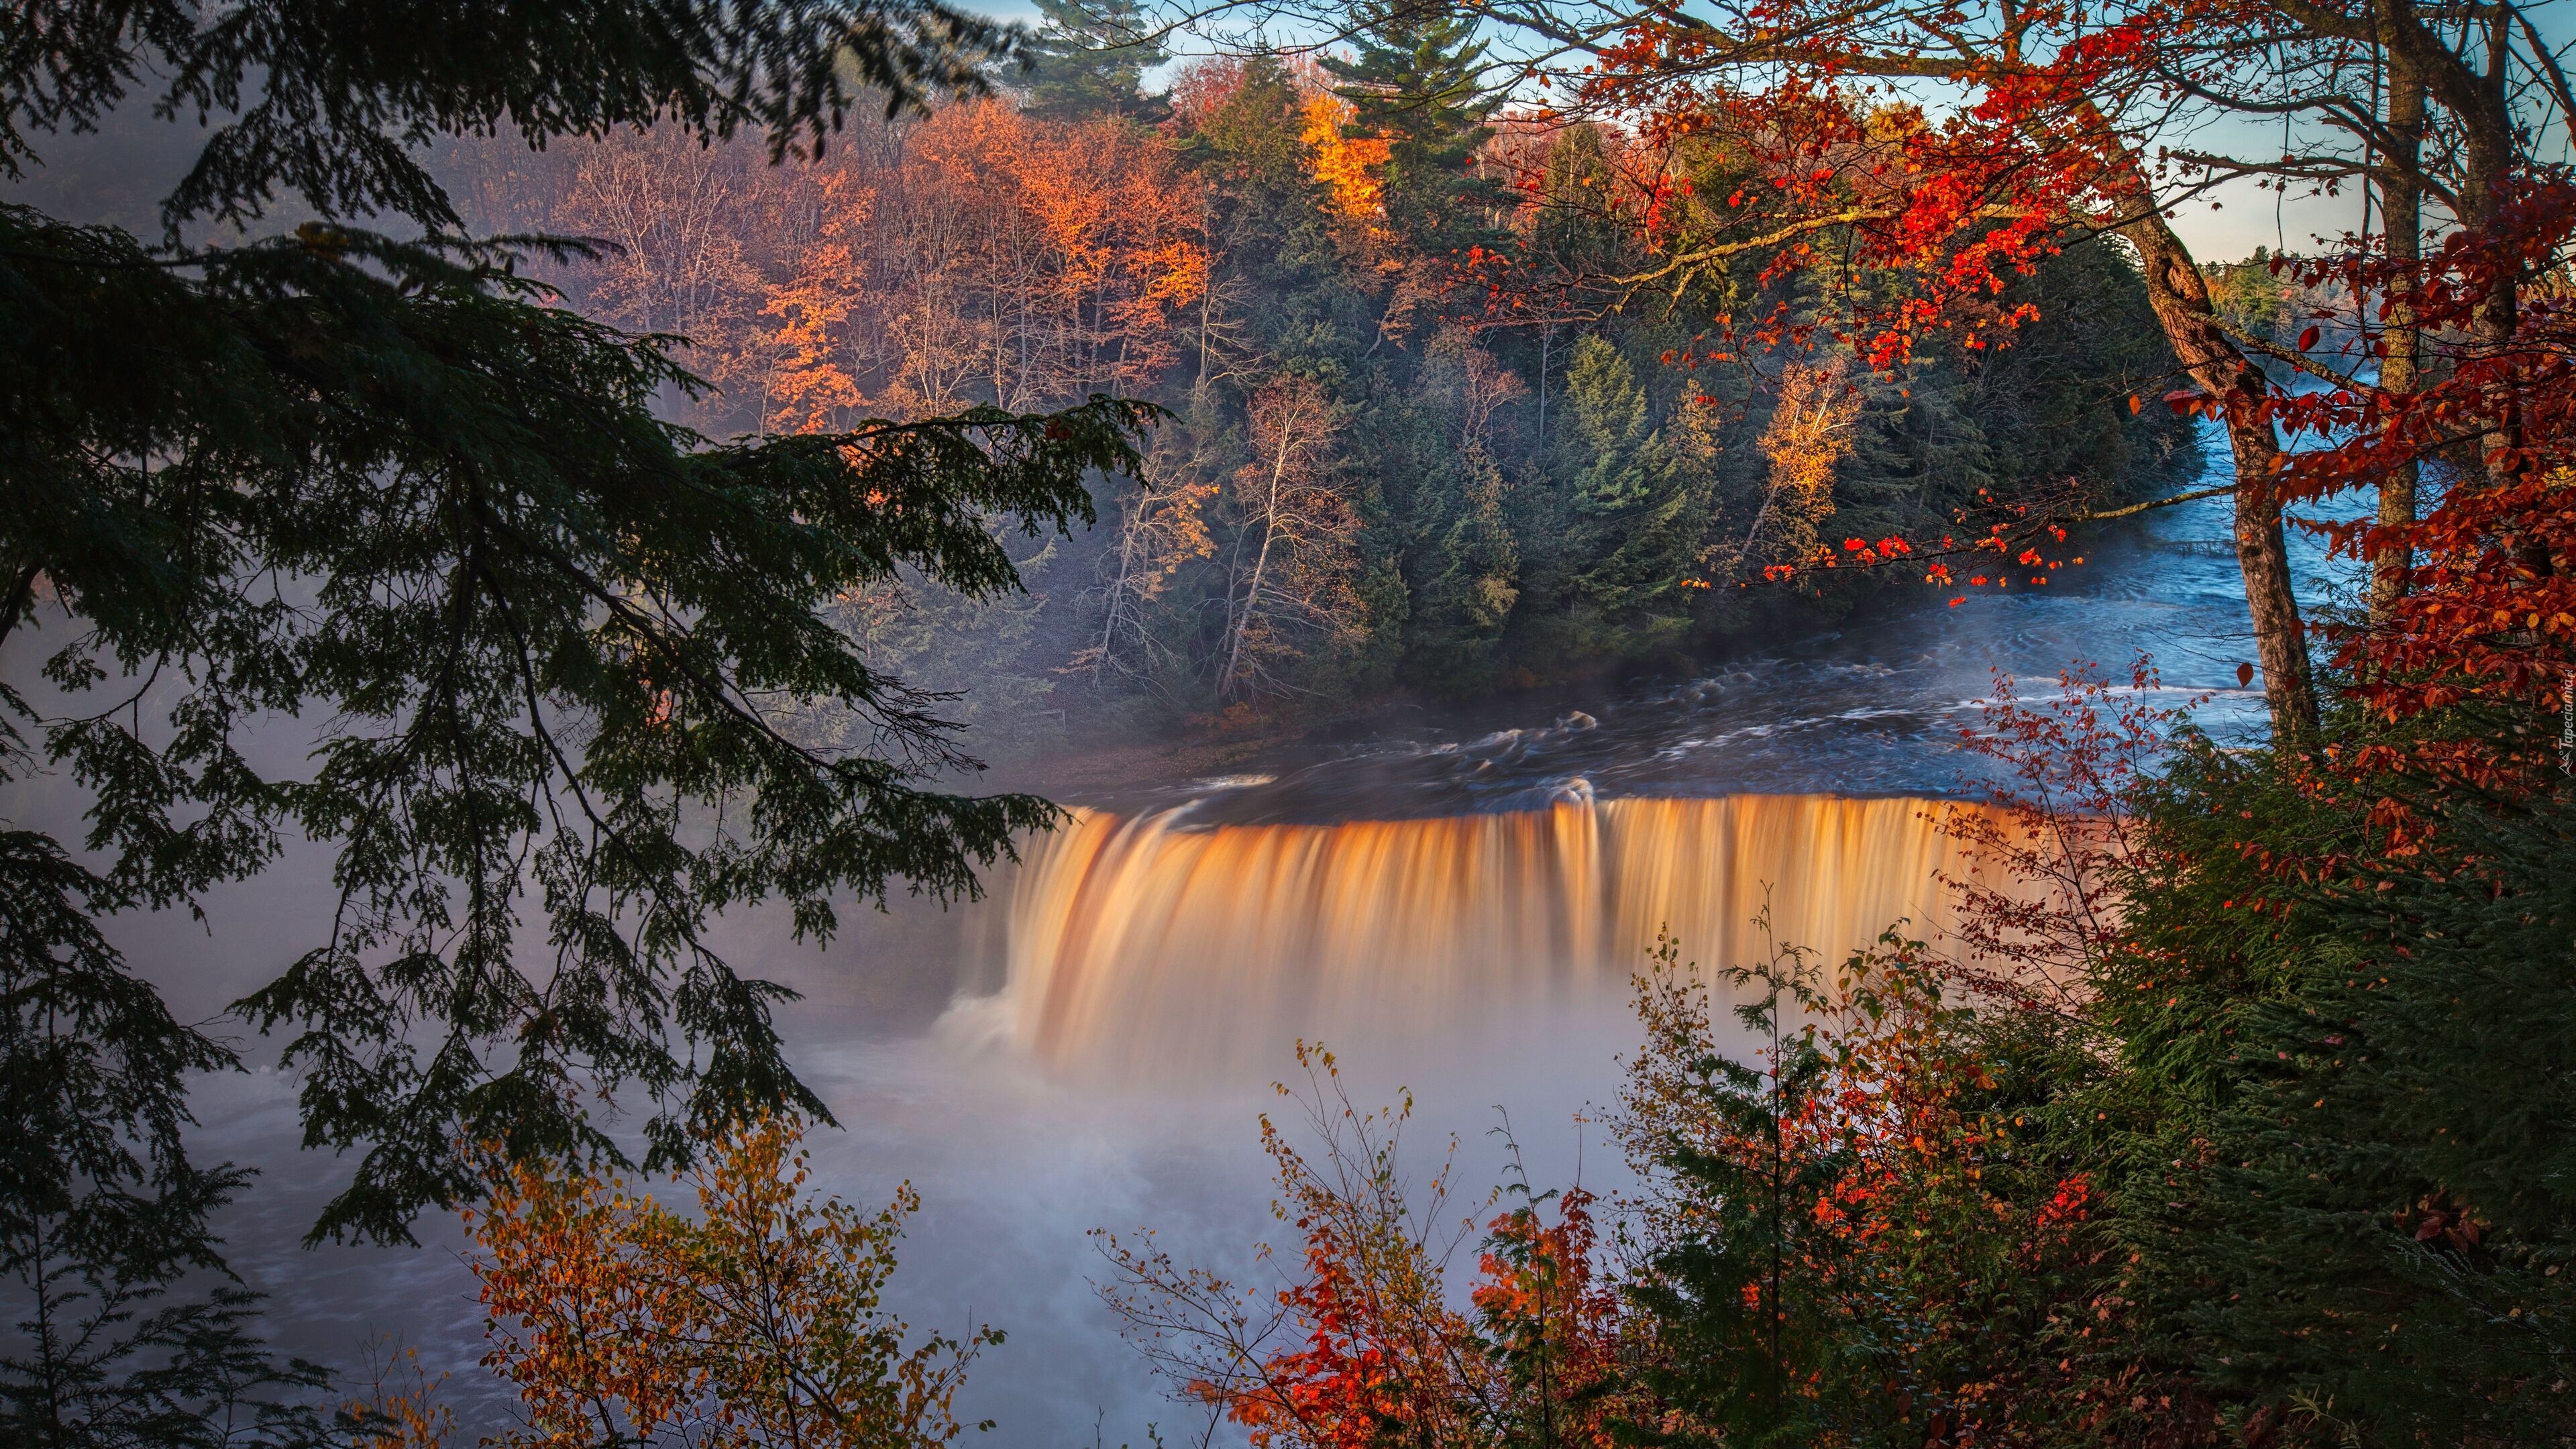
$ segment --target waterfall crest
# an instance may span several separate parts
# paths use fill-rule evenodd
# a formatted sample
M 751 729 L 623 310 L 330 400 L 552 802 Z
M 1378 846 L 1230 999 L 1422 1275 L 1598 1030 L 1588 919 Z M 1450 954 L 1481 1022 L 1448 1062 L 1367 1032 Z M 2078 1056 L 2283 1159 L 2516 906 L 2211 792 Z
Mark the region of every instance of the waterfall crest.
M 1336 1040 L 1442 1029 L 1481 1009 L 1616 1004 L 1663 927 L 1704 967 L 1748 961 L 1766 948 L 1751 923 L 1768 896 L 1775 933 L 1835 961 L 1903 918 L 1909 935 L 1926 939 L 1949 925 L 1949 894 L 1935 876 L 1970 871 L 1958 845 L 1935 828 L 1936 812 L 1979 807 L 1922 799 L 1780 795 L 1566 802 L 1542 811 L 1347 824 L 1191 827 L 1180 812 L 1124 817 L 1086 810 L 1028 847 L 1024 866 L 1002 890 L 999 994 L 960 1002 L 953 1012 L 1052 1067 L 1127 1077 L 1190 1074 L 1249 1054 L 1267 1056 L 1298 1036 Z

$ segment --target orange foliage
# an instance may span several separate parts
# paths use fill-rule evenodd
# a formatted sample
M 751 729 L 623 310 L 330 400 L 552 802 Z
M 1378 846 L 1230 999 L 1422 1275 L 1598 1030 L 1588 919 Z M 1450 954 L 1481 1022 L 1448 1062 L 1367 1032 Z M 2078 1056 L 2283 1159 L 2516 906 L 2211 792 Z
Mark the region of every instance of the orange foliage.
M 368 1394 L 343 1404 L 340 1418 L 352 1449 L 444 1449 L 457 1435 L 453 1412 L 437 1399 L 445 1374 L 433 1382 L 420 1365 L 416 1348 L 388 1356 L 380 1345 L 370 1350 L 372 1381 Z
M 1319 1152 L 1303 1152 L 1265 1115 L 1261 1132 L 1281 1193 L 1275 1212 L 1299 1235 L 1299 1269 L 1273 1292 L 1246 1291 L 1205 1269 L 1183 1269 L 1160 1253 L 1105 1240 L 1120 1282 L 1103 1291 L 1139 1348 L 1184 1392 L 1246 1429 L 1255 1449 L 1375 1449 L 1389 1442 L 1452 1449 L 1503 1443 L 1518 1425 L 1551 1425 L 1546 1442 L 1604 1445 L 1614 1301 L 1596 1279 L 1589 1195 L 1567 1193 L 1552 1227 L 1541 1220 L 1536 1199 L 1493 1220 L 1470 1295 L 1475 1317 L 1450 1305 L 1447 1272 L 1469 1225 L 1441 1229 L 1450 1183 L 1446 1167 L 1427 1184 L 1427 1206 L 1409 1199 L 1396 1148 L 1410 1105 L 1362 1112 L 1345 1095 L 1332 1054 L 1300 1042 L 1308 1090 L 1279 1092 L 1297 1101 Z
M 725 392 L 682 405 L 701 429 L 847 430 L 871 415 L 903 421 L 981 403 L 1023 412 L 1059 406 L 1098 392 L 1141 395 L 1177 360 L 1176 317 L 1200 298 L 1210 280 L 1199 183 L 1160 137 L 1120 122 L 1035 120 L 994 99 L 945 105 L 922 122 L 864 129 L 821 161 L 770 166 L 751 140 L 707 147 L 663 130 L 567 144 L 541 165 L 486 156 L 477 172 L 527 171 L 477 213 L 498 230 L 554 230 L 606 239 L 615 248 L 575 266 L 568 280 L 577 303 L 627 327 L 686 333 L 689 363 Z
M 1051 122 L 1028 118 L 996 100 L 952 105 L 904 136 L 891 159 L 845 150 L 839 170 L 816 180 L 817 234 L 792 254 L 787 279 L 771 289 L 763 310 L 784 320 L 767 341 L 782 357 L 778 424 L 810 427 L 859 403 L 900 418 L 981 400 L 1019 411 L 1074 400 L 1094 391 L 1140 393 L 1175 360 L 1174 315 L 1203 292 L 1211 264 L 1200 239 L 1198 188 L 1159 141 L 1115 121 Z
M 1820 525 L 1835 512 L 1833 485 L 1837 469 L 1849 451 L 1862 404 L 1845 359 L 1838 356 L 1823 367 L 1792 361 L 1783 367 L 1777 408 L 1757 444 L 1768 464 L 1768 490 L 1737 554 L 1741 565 L 1794 566 L 1818 553 Z
M 1557 1195 L 1557 1223 L 1544 1223 L 1535 1198 L 1491 1221 L 1479 1268 L 1481 1281 L 1469 1295 L 1481 1315 L 1486 1339 L 1505 1372 L 1511 1397 L 1510 1414 L 1536 1442 L 1606 1449 L 1615 1442 L 1610 1426 L 1620 1412 L 1636 1408 L 1634 1388 L 1622 1392 L 1622 1304 L 1601 1270 L 1591 1194 L 1578 1186 Z
M 796 255 L 788 280 L 767 290 L 760 315 L 780 319 L 766 339 L 773 354 L 765 423 L 791 431 L 842 431 L 855 421 L 865 400 L 844 356 L 847 329 L 863 305 L 858 287 L 865 228 L 875 209 L 876 192 L 846 172 L 833 172 L 815 178 L 819 221 L 816 237 Z
M 1332 210 L 1343 219 L 1364 221 L 1384 216 L 1383 187 L 1379 174 L 1390 157 L 1392 142 L 1384 138 L 1354 137 L 1346 132 L 1357 108 L 1329 92 L 1318 91 L 1304 102 L 1302 140 L 1312 154 L 1313 175 L 1326 191 Z
M 805 1192 L 808 1171 L 795 1124 L 767 1118 L 707 1145 L 706 1160 L 676 1179 L 695 1189 L 698 1217 L 682 1216 L 618 1180 L 515 1164 L 494 1168 L 488 1207 L 465 1215 L 492 1343 L 483 1363 L 517 1386 L 529 1428 L 506 1443 L 569 1446 L 600 1442 L 851 1449 L 932 1449 L 961 1432 L 949 1409 L 966 1365 L 994 1335 L 979 1330 L 962 1343 L 933 1335 L 906 1349 L 907 1327 L 880 1306 L 896 1238 L 920 1199 L 907 1185 L 875 1216 Z

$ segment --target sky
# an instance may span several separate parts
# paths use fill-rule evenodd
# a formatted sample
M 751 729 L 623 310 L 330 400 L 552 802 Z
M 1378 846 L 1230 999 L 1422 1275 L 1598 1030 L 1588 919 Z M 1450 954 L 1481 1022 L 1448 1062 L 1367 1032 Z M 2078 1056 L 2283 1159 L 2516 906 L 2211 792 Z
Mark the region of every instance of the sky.
M 2310 253 L 2334 249 L 2337 240 L 2357 229 L 2363 219 L 2357 191 L 2330 198 L 2281 193 L 2257 188 L 2251 181 L 2241 181 L 2218 188 L 2209 195 L 2177 210 L 2172 225 L 2197 258 L 2205 263 L 2246 259 L 2259 245 L 2273 252 Z

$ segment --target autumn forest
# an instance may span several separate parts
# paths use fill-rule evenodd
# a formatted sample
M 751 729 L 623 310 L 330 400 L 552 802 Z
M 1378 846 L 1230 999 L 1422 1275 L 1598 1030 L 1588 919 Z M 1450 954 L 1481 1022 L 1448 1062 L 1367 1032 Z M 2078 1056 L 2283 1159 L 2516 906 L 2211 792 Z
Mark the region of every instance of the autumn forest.
M 913 684 L 970 689 L 958 705 L 998 745 L 1080 730 L 1322 716 L 1401 691 L 1453 699 L 1709 648 L 1769 617 L 1848 610 L 1851 591 L 1745 590 L 1851 538 L 1938 533 L 1986 499 L 2127 503 L 2197 466 L 2198 438 L 2167 408 L 2133 416 L 2128 401 L 2171 373 L 2131 263 L 2105 247 L 2077 249 L 2015 278 L 1991 310 L 2034 313 L 2009 349 L 1931 338 L 1904 365 L 1876 373 L 1830 339 L 1777 350 L 1713 327 L 1722 306 L 1816 330 L 1835 280 L 1765 275 L 1765 256 L 1695 281 L 1690 305 L 1623 297 L 1612 279 L 1647 267 L 1628 229 L 1660 169 L 1681 165 L 1694 195 L 1740 186 L 1751 173 L 1721 146 L 1650 158 L 1608 127 L 1543 124 L 1472 87 L 1487 62 L 1468 22 L 1427 15 L 1359 36 L 1345 53 L 1231 56 L 1181 62 L 1151 87 L 1152 46 L 1083 53 L 1063 38 L 1003 94 L 881 124 L 863 120 L 815 166 L 771 167 L 756 141 L 711 148 L 670 130 L 527 152 L 510 142 L 458 146 L 441 167 L 477 230 L 595 236 L 613 247 L 557 273 L 577 307 L 625 328 L 689 338 L 683 361 L 713 386 L 683 413 L 702 432 L 839 431 L 871 416 L 905 420 L 981 405 L 1044 411 L 1104 392 L 1164 407 L 1141 470 L 1098 494 L 1101 526 L 1067 539 L 1011 544 L 1030 594 L 995 611 L 899 581 L 846 600 L 842 621 Z
M 916 0 L 25 1 L 0 14 L 0 1302 L 0 1443 L 37 1449 L 944 1449 L 2426 1449 L 2566 1446 L 2576 1431 L 2576 49 L 2563 0 L 1368 0 L 1209 5 L 1044 0 L 1022 21 Z

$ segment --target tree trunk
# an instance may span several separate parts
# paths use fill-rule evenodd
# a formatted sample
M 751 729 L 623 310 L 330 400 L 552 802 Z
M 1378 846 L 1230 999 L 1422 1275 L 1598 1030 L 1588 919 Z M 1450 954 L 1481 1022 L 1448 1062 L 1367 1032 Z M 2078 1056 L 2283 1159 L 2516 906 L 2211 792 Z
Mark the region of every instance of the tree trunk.
M 1292 428 L 1283 426 L 1268 484 L 1266 502 L 1262 515 L 1262 538 L 1246 593 L 1242 612 L 1237 620 L 1224 676 L 1224 689 L 1230 692 L 1241 677 L 1244 644 L 1258 607 L 1267 561 L 1278 532 L 1281 487 L 1287 470 L 1293 437 Z
M 2462 191 L 2463 222 L 2480 232 L 2492 228 L 2504 204 L 2519 141 L 2509 87 L 2510 9 L 2499 5 L 2487 13 L 2486 72 L 2477 77 L 2475 110 L 2461 117 L 2467 173 Z M 2520 271 L 2500 266 L 2473 316 L 2472 331 L 2479 352 L 2492 356 L 2510 346 L 2518 330 Z M 2529 466 L 2521 452 L 2525 421 L 2513 394 L 2499 398 L 2496 411 L 2488 420 L 2492 435 L 2484 441 L 2485 469 L 2490 485 L 2501 488 L 2515 485 Z M 2504 542 L 2515 563 L 2532 579 L 2544 578 L 2555 572 L 2548 546 L 2526 535 L 2507 534 Z
M 2515 121 L 2508 92 L 2504 51 L 2510 35 L 2508 13 L 2500 6 L 2487 19 L 2487 72 L 2474 76 L 2473 102 L 2459 114 L 2465 167 L 2460 196 L 2463 224 L 2479 231 L 2492 227 L 2504 203 L 2511 170 L 2516 157 Z M 2512 337 L 2518 325 L 2518 277 L 2501 268 L 2473 316 L 2473 333 L 2482 347 L 2500 345 Z M 2499 419 L 2500 426 L 2510 429 L 2511 419 Z
M 2139 251 L 2151 306 L 2182 364 L 2199 386 L 2222 404 L 2235 466 L 2235 546 L 2250 609 L 2275 742 L 2294 747 L 2315 737 L 2318 713 L 2303 624 L 2292 587 L 2278 483 L 2280 453 L 2272 422 L 2262 409 L 2267 381 L 2219 325 L 2206 284 L 2189 252 L 2167 224 L 2143 175 L 2131 194 L 2140 213 L 2116 228 Z
M 2410 396 L 2418 386 L 2421 335 L 2412 298 L 2415 273 L 2421 259 L 2421 150 L 2426 121 L 2426 87 L 2421 71 L 2402 50 L 2387 45 L 2389 153 L 2378 185 L 2384 212 L 2385 250 L 2391 269 L 2379 388 L 2392 397 Z M 2414 558 L 2410 543 L 2385 544 L 2373 554 L 2369 609 L 2373 624 L 2387 626 L 2407 589 Z M 2382 528 L 2402 532 L 2416 521 L 2419 464 L 2411 457 L 2379 482 L 2377 521 Z
M 2478 70 L 2467 57 L 2465 32 L 2456 49 L 2414 11 L 2412 0 L 2379 0 L 2379 40 L 2451 114 L 2458 127 L 2460 167 L 2457 191 L 2459 223 L 2470 231 L 2487 231 L 2499 215 L 2518 154 L 2519 139 L 2506 62 L 2512 11 L 2500 5 L 2467 23 L 2485 23 L 2485 71 Z M 2488 353 L 2510 342 L 2517 330 L 2520 276 L 2500 267 L 2474 311 L 2470 330 L 2475 347 Z M 2511 483 L 2522 465 L 2516 452 L 2522 421 L 2508 400 L 2486 422 L 2491 434 L 2483 443 L 2490 483 Z M 2546 551 L 2515 548 L 2516 556 L 2544 573 L 2550 567 Z
M 1135 575 L 1135 559 L 1146 510 L 1151 502 L 1151 484 L 1139 484 L 1143 490 L 1124 520 L 1120 535 L 1116 577 L 1107 590 L 1107 605 L 1099 651 L 1100 666 L 1108 666 L 1113 658 L 1117 631 L 1125 605 L 1129 582 Z

